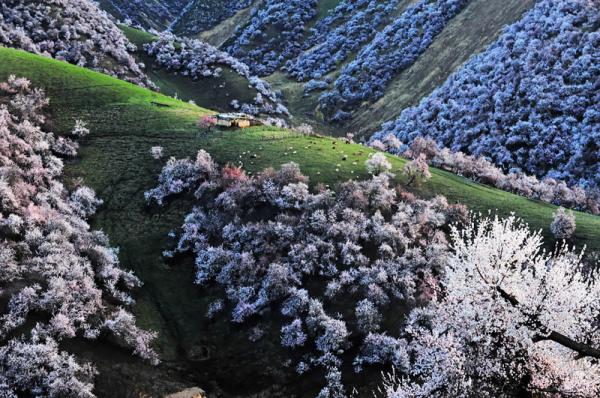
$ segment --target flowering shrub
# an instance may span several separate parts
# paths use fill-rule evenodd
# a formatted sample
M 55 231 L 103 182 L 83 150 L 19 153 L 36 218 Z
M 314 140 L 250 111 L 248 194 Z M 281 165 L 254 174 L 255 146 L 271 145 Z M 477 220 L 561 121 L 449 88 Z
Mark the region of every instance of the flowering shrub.
M 162 158 L 164 153 L 164 150 L 162 146 L 154 146 L 150 148 L 150 154 L 154 159 L 158 160 Z
M 295 366 L 301 374 L 309 368 L 322 368 L 327 385 L 322 392 L 342 396 L 345 390 L 340 378 L 342 364 L 353 362 L 368 333 L 386 330 L 384 321 L 399 303 L 414 303 L 423 295 L 419 288 L 437 277 L 448 248 L 443 231 L 449 223 L 467 218 L 464 207 L 450 205 L 440 196 L 428 202 L 411 198 L 405 201 L 385 173 L 363 182 L 349 182 L 342 184 L 337 193 L 327 190 L 312 193 L 296 164 L 287 164 L 277 171 L 269 169 L 255 176 L 248 176 L 241 169 L 228 166 L 219 171 L 206 152 L 200 151 L 197 160 L 170 160 L 159 178 L 160 185 L 146 194 L 147 201 L 164 205 L 166 197 L 186 191 L 194 197 L 195 207 L 185 218 L 174 252 L 193 254 L 196 266 L 196 283 L 202 286 L 215 285 L 222 287 L 223 298 L 229 302 L 231 321 L 238 323 L 260 319 L 267 308 L 278 308 L 284 318 L 278 338 L 298 361 Z M 208 313 L 211 317 L 218 316 L 225 306 L 219 301 L 210 305 Z M 349 310 L 338 314 L 340 299 Z
M 110 247 L 107 236 L 100 231 L 92 231 L 86 221 L 102 202 L 89 187 L 81 186 L 69 193 L 59 180 L 64 164 L 56 154 L 58 138 L 42 129 L 44 118 L 42 110 L 47 101 L 42 90 L 31 88 L 28 80 L 12 77 L 0 85 L 0 237 L 0 345 L 0 396 L 15 397 L 19 394 L 68 397 L 92 397 L 92 380 L 95 372 L 91 364 L 81 364 L 58 346 L 61 341 L 74 337 L 94 339 L 102 333 L 111 333 L 119 337 L 139 355 L 156 364 L 158 358 L 149 345 L 155 334 L 136 328 L 133 316 L 123 308 L 134 302 L 128 291 L 141 284 L 131 272 L 120 269 L 116 249 Z M 63 137 L 60 142 L 66 145 L 71 140 Z
M 392 168 L 392 164 L 389 162 L 384 154 L 380 152 L 371 153 L 365 163 L 367 171 L 371 174 L 378 175 L 384 173 L 390 172 Z
M 255 8 L 250 21 L 248 25 L 238 30 L 234 40 L 226 49 L 228 53 L 237 58 L 249 66 L 252 72 L 260 76 L 269 75 L 282 66 L 287 60 L 297 56 L 302 50 L 302 42 L 306 30 L 305 25 L 317 15 L 317 0 L 266 0 L 260 8 Z M 278 33 L 272 35 L 273 30 Z
M 305 96 L 314 91 L 327 89 L 330 85 L 325 81 L 318 80 L 314 79 L 310 79 L 303 87 L 304 93 Z
M 159 34 L 156 40 L 144 45 L 146 52 L 156 60 L 157 64 L 169 70 L 175 71 L 185 76 L 189 76 L 195 79 L 202 77 L 211 77 L 220 76 L 223 66 L 229 67 L 242 76 L 249 76 L 249 70 L 247 66 L 233 57 L 226 53 L 221 51 L 207 43 L 197 40 L 179 37 L 167 31 Z
M 0 44 L 21 49 L 38 54 L 47 55 L 84 67 L 90 68 L 137 84 L 153 87 L 131 54 L 135 48 L 105 13 L 89 0 L 43 0 L 39 1 L 7 0 L 0 3 Z
M 197 127 L 201 129 L 206 129 L 210 131 L 211 128 L 217 124 L 217 120 L 216 117 L 208 115 L 203 115 L 197 122 Z
M 83 138 L 89 135 L 90 131 L 87 127 L 87 124 L 81 120 L 76 120 L 75 125 L 72 131 L 73 135 L 79 138 Z
M 167 196 L 178 194 L 190 189 L 198 180 L 214 178 L 218 171 L 209 154 L 204 151 L 199 151 L 195 163 L 188 160 L 178 160 L 172 157 L 168 160 L 159 177 L 159 186 L 145 193 L 145 197 L 147 201 L 154 201 L 161 205 Z
M 368 100 L 375 100 L 383 96 L 384 91 L 388 84 L 396 75 L 413 64 L 420 54 L 424 52 L 451 19 L 455 16 L 468 4 L 470 0 L 422 0 L 407 8 L 401 16 L 388 25 L 380 32 L 365 46 L 361 49 L 354 60 L 342 68 L 341 72 L 334 84 L 334 89 L 322 95 L 319 101 L 321 109 L 332 120 L 340 120 L 348 117 L 346 112 L 354 108 L 358 103 Z
M 578 185 L 588 190 L 600 187 L 600 138 L 597 133 L 600 129 L 600 104 L 597 100 L 600 88 L 596 83 L 600 77 L 600 31 L 600 9 L 598 3 L 584 0 L 546 0 L 538 2 L 520 21 L 505 29 L 500 38 L 485 51 L 471 60 L 417 107 L 406 109 L 397 120 L 385 124 L 373 137 L 379 139 L 391 133 L 408 144 L 419 136 L 430 136 L 441 146 L 476 156 L 484 156 L 504 170 L 519 170 L 540 178 L 547 177 L 564 181 L 571 186 Z
M 403 174 L 409 178 L 407 185 L 411 185 L 414 183 L 420 183 L 428 180 L 432 177 L 425 157 L 422 153 L 421 155 L 405 164 L 403 170 Z
M 220 76 L 223 67 L 228 67 L 248 80 L 250 86 L 258 92 L 253 104 L 240 104 L 236 101 L 231 105 L 235 109 L 240 108 L 243 112 L 251 114 L 264 113 L 282 114 L 287 115 L 288 111 L 281 103 L 278 94 L 274 92 L 267 82 L 251 74 L 248 66 L 230 55 L 208 44 L 198 40 L 178 37 L 168 32 L 164 32 L 159 35 L 157 40 L 144 45 L 146 52 L 155 59 L 157 65 L 191 78 L 196 79 Z
M 282 333 L 281 342 L 282 346 L 287 347 L 292 347 L 302 346 L 306 342 L 307 336 L 304 332 L 302 328 L 302 322 L 300 319 L 296 319 L 288 325 L 282 327 L 281 331 Z

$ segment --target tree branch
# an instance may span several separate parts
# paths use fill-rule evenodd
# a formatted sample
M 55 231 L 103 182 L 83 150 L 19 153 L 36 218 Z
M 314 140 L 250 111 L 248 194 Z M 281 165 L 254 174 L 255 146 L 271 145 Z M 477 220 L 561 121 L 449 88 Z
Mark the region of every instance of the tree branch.
M 545 336 L 543 335 L 534 336 L 533 340 L 534 342 L 547 341 L 552 341 L 557 343 L 578 353 L 582 357 L 590 357 L 600 359 L 600 350 L 578 342 L 556 331 L 552 331 L 550 334 Z
M 590 357 L 600 359 L 600 349 L 595 348 L 585 344 L 576 341 L 565 335 L 555 331 L 551 331 L 547 334 L 539 334 L 533 337 L 533 341 L 534 343 L 542 341 L 552 341 L 572 350 L 578 353 L 580 357 Z M 516 298 L 497 285 L 496 289 L 502 298 L 515 307 L 519 307 L 520 304 Z M 532 320 L 534 321 L 538 329 L 546 329 L 539 320 L 537 316 L 534 315 Z

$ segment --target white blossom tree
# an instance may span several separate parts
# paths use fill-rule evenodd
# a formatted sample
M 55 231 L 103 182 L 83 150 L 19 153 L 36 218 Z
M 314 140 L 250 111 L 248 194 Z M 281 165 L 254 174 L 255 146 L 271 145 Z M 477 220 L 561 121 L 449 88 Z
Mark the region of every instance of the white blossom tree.
M 556 239 L 567 240 L 571 238 L 575 232 L 576 228 L 576 222 L 574 213 L 571 211 L 567 212 L 564 208 L 560 207 L 554 214 L 553 220 L 550 226 L 551 231 Z
M 85 122 L 81 120 L 77 119 L 75 123 L 75 125 L 72 131 L 73 135 L 79 138 L 83 138 L 90 134 L 90 131 Z
M 447 260 L 446 275 L 443 282 L 445 293 L 442 299 L 424 308 L 413 309 L 398 347 L 414 359 L 398 368 L 403 378 L 387 387 L 388 397 L 415 397 L 420 396 L 461 397 L 478 396 L 511 397 L 525 393 L 554 397 L 572 396 L 595 397 L 600 393 L 600 339 L 597 332 L 597 317 L 600 310 L 600 283 L 582 272 L 580 256 L 564 248 L 551 255 L 542 250 L 542 237 L 513 217 L 502 220 L 497 218 L 472 221 L 462 232 L 455 228 L 452 232 L 452 251 Z
M 384 154 L 380 152 L 376 152 L 369 155 L 369 157 L 365 163 L 367 171 L 371 174 L 376 175 L 389 172 L 392 170 L 392 166 L 390 162 L 389 162 Z
M 154 146 L 150 148 L 150 155 L 156 160 L 158 160 L 162 158 L 164 153 L 164 150 L 162 146 Z

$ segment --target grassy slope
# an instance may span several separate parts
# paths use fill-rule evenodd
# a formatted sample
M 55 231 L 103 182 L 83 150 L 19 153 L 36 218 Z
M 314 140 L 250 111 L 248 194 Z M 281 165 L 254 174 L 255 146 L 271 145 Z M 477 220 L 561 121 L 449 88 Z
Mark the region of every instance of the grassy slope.
M 188 77 L 179 75 L 161 68 L 155 67 L 153 58 L 146 55 L 142 46 L 153 41 L 157 38 L 149 33 L 122 25 L 118 25 L 129 40 L 138 47 L 138 51 L 135 55 L 137 59 L 145 64 L 147 75 L 160 89 L 162 93 L 172 96 L 176 95 L 183 100 L 192 100 L 201 106 L 205 106 L 220 111 L 231 111 L 230 103 L 233 99 L 237 99 L 242 103 L 246 102 L 252 103 L 257 91 L 250 87 L 246 79 L 229 68 L 224 66 L 222 76 L 218 78 L 201 78 L 197 80 L 193 80 Z
M 80 160 L 68 165 L 66 181 L 80 176 L 99 193 L 106 203 L 94 220 L 93 226 L 107 231 L 113 244 L 121 248 L 121 260 L 124 266 L 133 269 L 146 284 L 139 293 L 135 311 L 142 326 L 161 331 L 157 346 L 165 363 L 158 368 L 151 369 L 129 359 L 119 351 L 108 348 L 98 352 L 84 345 L 80 349 L 96 361 L 101 371 L 97 379 L 98 396 L 137 396 L 141 393 L 161 394 L 202 379 L 201 387 L 209 389 L 213 381 L 225 390 L 225 395 L 258 392 L 282 380 L 278 357 L 282 354 L 277 344 L 278 330 L 273 330 L 250 351 L 244 332 L 250 327 L 232 325 L 225 321 L 208 322 L 202 318 L 212 293 L 192 285 L 192 269 L 190 264 L 168 265 L 161 259 L 161 251 L 172 244 L 166 239 L 167 232 L 180 224 L 189 204 L 180 199 L 163 209 L 148 209 L 143 202 L 143 192 L 154 186 L 161 164 L 150 157 L 148 150 L 152 145 L 162 145 L 169 156 L 192 156 L 200 148 L 208 149 L 220 163 L 243 161 L 247 169 L 254 171 L 293 160 L 298 162 L 314 183 L 334 184 L 354 176 L 365 177 L 363 164 L 370 150 L 361 146 L 347 144 L 328 138 L 295 136 L 285 132 L 267 128 L 200 134 L 193 126 L 196 119 L 208 111 L 84 69 L 22 52 L 0 48 L 0 81 L 12 74 L 27 76 L 37 86 L 45 88 L 51 100 L 50 115 L 55 131 L 67 134 L 77 117 L 89 122 L 93 132 L 86 140 L 80 152 Z M 502 216 L 514 211 L 536 228 L 547 228 L 555 207 L 528 200 L 474 183 L 446 172 L 434 170 L 432 180 L 417 190 L 418 194 L 428 197 L 443 193 L 453 202 L 465 202 L 475 211 L 497 209 Z M 598 249 L 600 245 L 600 218 L 578 213 L 577 241 Z M 298 388 L 291 380 L 285 384 L 296 391 L 306 391 L 307 396 L 315 396 L 315 381 Z M 404 160 L 390 156 L 396 171 L 402 168 Z M 198 360 L 201 350 L 209 350 L 210 360 Z
M 219 47 L 233 36 L 238 26 L 243 26 L 249 21 L 254 4 L 248 7 L 239 11 L 233 16 L 226 19 L 216 26 L 209 30 L 202 32 L 195 36 L 199 39 L 208 43 L 214 46 Z
M 173 0 L 151 0 L 137 1 L 133 2 L 129 0 L 97 0 L 99 7 L 107 12 L 119 20 L 124 20 L 128 18 L 126 14 L 128 9 L 131 15 L 135 15 L 131 13 L 137 13 L 137 18 L 131 18 L 140 22 L 147 30 L 152 28 L 161 31 L 167 28 L 173 19 L 177 16 L 180 11 L 179 7 L 187 0 L 181 0 L 177 1 Z M 151 11 L 161 8 L 166 5 L 167 12 L 162 14 Z M 126 10 L 125 14 L 120 10 Z
M 319 20 L 323 18 L 328 14 L 330 10 L 332 10 L 336 7 L 337 7 L 341 0 L 320 0 L 317 5 L 317 14 L 315 20 L 314 22 L 313 20 L 313 25 Z

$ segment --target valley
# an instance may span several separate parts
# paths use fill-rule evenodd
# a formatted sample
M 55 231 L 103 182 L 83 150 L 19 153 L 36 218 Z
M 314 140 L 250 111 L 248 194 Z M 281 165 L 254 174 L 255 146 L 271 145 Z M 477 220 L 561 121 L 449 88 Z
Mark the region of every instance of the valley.
M 70 10 L 71 33 L 57 33 L 61 45 L 48 46 L 54 31 L 48 26 L 46 36 L 14 27 L 22 22 L 0 7 L 0 83 L 0 115 L 0 397 L 166 397 L 195 388 L 201 398 L 282 397 L 310 398 L 462 396 L 557 397 L 568 390 L 587 398 L 599 393 L 595 324 L 600 296 L 595 274 L 600 252 L 600 199 L 592 166 L 599 155 L 594 78 L 600 76 L 596 58 L 599 25 L 584 0 L 556 0 L 489 2 L 480 0 L 292 1 L 99 1 L 100 10 L 86 0 L 85 10 Z M 534 99 L 500 86 L 491 106 L 482 106 L 477 123 L 454 103 L 474 98 L 484 98 L 486 83 L 508 71 L 474 66 L 473 59 L 503 43 L 514 52 L 500 58 L 509 61 L 529 39 L 525 33 L 511 35 L 507 26 L 523 20 L 538 33 L 534 11 L 543 17 L 560 15 L 574 31 L 561 58 L 550 50 L 546 64 L 563 61 L 572 79 L 578 84 L 551 84 Z M 493 154 L 441 144 L 434 132 L 451 133 L 471 144 L 480 138 L 487 143 L 516 127 L 508 122 L 492 133 L 481 126 L 498 110 L 519 102 L 532 107 L 528 134 L 556 140 L 558 128 L 541 116 L 559 117 L 551 95 L 573 97 L 583 92 L 590 104 L 582 110 L 572 103 L 564 113 L 579 129 L 572 139 L 589 149 L 579 157 L 556 161 L 580 177 L 564 182 L 546 166 L 527 175 L 511 157 L 493 158 L 506 147 L 517 160 L 525 151 L 515 144 L 490 146 Z M 100 312 L 76 317 L 42 294 L 77 279 L 68 272 L 41 277 L 26 268 L 48 260 L 39 239 L 51 240 L 62 233 L 81 255 L 64 269 L 86 264 L 93 286 L 69 285 L 97 290 Z M 120 302 L 105 279 L 111 272 L 97 260 L 98 245 L 114 255 L 114 269 L 130 271 L 142 282 L 138 288 L 124 277 L 114 284 L 135 299 Z M 33 196 L 36 158 L 65 187 L 59 202 L 56 186 Z M 102 53 L 103 35 L 84 25 L 86 13 L 96 14 L 110 36 L 111 52 Z M 218 126 L 218 118 L 240 113 L 261 125 L 246 128 Z M 46 352 L 64 372 L 47 370 L 56 365 L 26 359 L 40 356 L 39 339 L 58 343 Z M 68 224 L 51 219 L 57 211 L 82 217 L 71 223 L 95 238 L 79 237 Z M 59 10 L 72 0 L 60 0 L 42 20 L 59 25 Z M 548 73 L 533 55 L 527 59 L 541 82 Z M 460 115 L 471 135 L 463 137 L 448 115 Z M 126 322 L 106 313 L 121 309 L 132 313 Z M 101 202 L 73 194 L 89 187 Z M 77 364 L 93 364 L 97 372 L 92 379 Z M 43 137 L 47 141 L 22 150 L 30 137 Z M 447 89 L 461 73 L 466 75 L 454 91 Z M 12 226 L 16 216 L 25 221 L 18 233 Z M 55 358 L 69 354 L 69 367 Z M 27 232 L 38 228 L 43 239 Z

